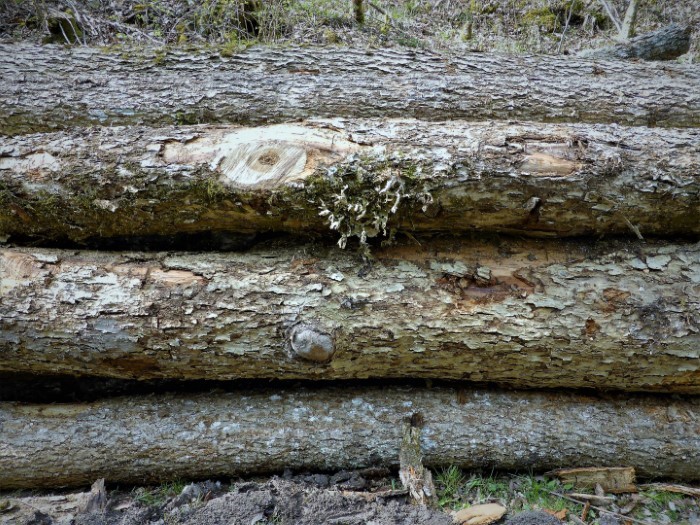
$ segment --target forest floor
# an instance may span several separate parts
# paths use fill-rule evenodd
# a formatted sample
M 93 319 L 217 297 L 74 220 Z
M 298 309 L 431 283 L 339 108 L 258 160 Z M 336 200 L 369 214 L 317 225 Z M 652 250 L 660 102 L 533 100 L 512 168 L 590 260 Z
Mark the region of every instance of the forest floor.
M 233 53 L 253 45 L 309 44 L 371 48 L 404 47 L 456 53 L 478 52 L 568 54 L 613 43 L 617 31 L 600 0 L 365 0 L 364 24 L 356 23 L 351 0 L 92 0 L 3 0 L 0 4 L 0 39 L 37 41 L 94 45 L 144 44 L 160 46 L 214 46 L 226 53 Z M 681 59 L 694 62 L 700 59 L 700 11 L 695 0 L 647 0 L 641 3 L 636 26 L 638 35 L 674 22 L 690 24 L 694 30 L 690 52 Z M 619 19 L 624 17 L 628 0 L 608 0 Z
M 435 473 L 440 508 L 432 509 L 410 505 L 399 481 L 389 470 L 378 469 L 330 474 L 290 474 L 272 478 L 193 483 L 171 482 L 157 487 L 109 488 L 104 497 L 95 499 L 90 492 L 17 492 L 0 494 L 0 523 L 8 525 L 166 525 L 301 524 L 448 525 L 452 523 L 451 511 L 485 503 L 498 503 L 508 511 L 500 523 L 507 525 L 546 525 L 569 524 L 609 525 L 660 524 L 700 525 L 700 499 L 650 488 L 631 494 L 606 494 L 587 509 L 568 495 L 575 488 L 544 477 L 525 474 L 470 475 L 454 467 Z M 91 510 L 85 510 L 90 499 L 94 502 Z

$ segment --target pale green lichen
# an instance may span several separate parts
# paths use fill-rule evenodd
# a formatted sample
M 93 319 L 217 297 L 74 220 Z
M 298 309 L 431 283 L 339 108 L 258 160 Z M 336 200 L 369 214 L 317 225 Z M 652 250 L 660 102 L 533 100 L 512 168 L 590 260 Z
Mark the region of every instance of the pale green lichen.
M 341 248 L 345 248 L 349 239 L 354 237 L 358 239 L 362 250 L 368 251 L 368 239 L 379 236 L 392 237 L 390 222 L 405 203 L 419 204 L 425 210 L 432 202 L 432 197 L 428 189 L 422 185 L 415 166 L 403 166 L 400 161 L 378 161 L 366 158 L 357 158 L 343 167 L 331 167 L 327 173 L 325 189 L 316 193 L 326 196 L 318 199 L 319 215 L 327 220 L 330 229 L 340 233 L 338 244 Z

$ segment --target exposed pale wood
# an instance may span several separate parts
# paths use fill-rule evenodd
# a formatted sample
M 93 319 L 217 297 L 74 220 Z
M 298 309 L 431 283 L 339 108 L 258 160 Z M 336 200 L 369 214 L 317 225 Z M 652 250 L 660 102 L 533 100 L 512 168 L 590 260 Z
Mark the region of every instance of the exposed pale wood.
M 578 56 L 582 58 L 596 58 L 610 60 L 639 59 L 650 60 L 672 60 L 688 52 L 690 45 L 691 26 L 677 24 L 672 24 L 661 29 L 619 43 L 614 45 L 601 48 L 582 51 Z
M 106 128 L 6 138 L 0 147 L 0 235 L 58 241 L 88 242 L 103 238 L 208 232 L 329 231 L 332 225 L 341 237 L 386 235 L 394 228 L 413 231 L 506 231 L 538 236 L 571 236 L 609 233 L 629 236 L 700 235 L 700 178 L 696 166 L 700 164 L 700 130 L 673 130 L 595 125 L 562 125 L 449 122 L 429 123 L 412 120 L 323 120 L 304 123 L 256 127 Z
M 128 378 L 230 379 L 241 378 L 345 379 L 375 377 L 421 377 L 491 381 L 523 387 L 572 387 L 700 393 L 700 244 L 634 243 L 497 239 L 490 241 L 448 239 L 423 246 L 413 243 L 374 250 L 371 265 L 351 251 L 277 241 L 265 243 L 243 253 L 119 253 L 24 249 L 0 250 L 0 372 L 85 375 Z
M 612 62 L 600 63 L 568 57 L 514 56 L 481 54 L 445 55 L 423 51 L 298 47 L 271 48 L 255 47 L 230 57 L 222 57 L 213 49 L 192 54 L 182 49 L 127 49 L 101 50 L 80 46 L 37 46 L 26 44 L 0 44 L 0 133 L 5 135 L 79 126 L 104 125 L 285 122 L 311 117 L 412 117 L 432 120 L 465 119 L 525 119 L 550 122 L 591 122 L 672 127 L 700 126 L 700 73 L 694 65 Z
M 573 484 L 575 488 L 579 489 L 583 488 L 594 489 L 599 484 L 607 493 L 622 493 L 637 492 L 636 481 L 636 474 L 633 467 L 583 467 L 585 468 L 559 469 L 546 474 L 557 478 L 566 484 L 568 483 Z
M 455 465 L 465 468 L 546 469 L 589 464 L 634 466 L 641 475 L 693 479 L 700 475 L 700 400 L 642 396 L 598 397 L 557 393 L 499 392 L 431 388 L 327 388 L 312 390 L 297 388 L 276 391 L 182 396 L 122 397 L 89 404 L 40 405 L 0 402 L 0 488 L 33 488 L 88 484 L 98 475 L 108 483 L 157 482 L 173 478 L 192 479 L 297 469 L 330 470 L 371 466 L 398 466 L 403 420 L 421 414 L 425 422 L 420 435 L 425 466 L 437 468 Z
M 665 483 L 649 483 L 640 485 L 640 488 L 647 490 L 662 491 L 676 493 L 700 498 L 700 488 L 685 486 L 685 485 Z
M 406 418 L 402 424 L 402 441 L 399 453 L 399 477 L 403 486 L 407 489 L 410 500 L 414 504 L 434 507 L 438 506 L 437 492 L 433 480 L 431 471 L 424 466 L 421 445 L 421 435 L 422 427 L 425 423 L 422 414 L 415 414 L 410 418 Z

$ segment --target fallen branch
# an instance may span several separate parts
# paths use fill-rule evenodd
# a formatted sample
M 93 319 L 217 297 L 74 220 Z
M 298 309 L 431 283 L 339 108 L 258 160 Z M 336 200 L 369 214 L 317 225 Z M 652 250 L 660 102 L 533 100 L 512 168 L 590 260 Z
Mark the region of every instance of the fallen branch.
M 199 478 L 279 471 L 284 469 L 331 470 L 377 465 L 398 467 L 402 428 L 400 422 L 420 414 L 425 421 L 420 442 L 425 465 L 432 468 L 456 465 L 464 468 L 541 469 L 588 464 L 604 465 L 629 464 L 645 476 L 672 476 L 677 479 L 697 479 L 700 469 L 700 400 L 653 397 L 595 397 L 569 394 L 478 391 L 440 388 L 423 389 L 390 387 L 386 388 L 329 388 L 171 396 L 124 397 L 87 404 L 48 404 L 0 403 L 0 488 L 37 488 L 88 484 L 98 475 L 110 483 L 146 483 L 178 478 Z
M 0 134 L 7 135 L 101 125 L 109 126 L 142 124 L 151 126 L 215 123 L 258 124 L 295 121 L 312 117 L 340 117 L 417 118 L 431 120 L 469 119 L 473 120 L 518 119 L 549 122 L 580 122 L 672 127 L 700 126 L 700 73 L 694 65 L 631 64 L 627 62 L 596 64 L 572 57 L 508 56 L 483 54 L 443 55 L 422 51 L 292 47 L 276 48 L 254 47 L 227 58 L 209 50 L 193 53 L 178 49 L 121 49 L 109 52 L 83 46 L 75 48 L 21 44 L 0 44 Z
M 700 179 L 696 167 L 700 162 L 700 131 L 594 125 L 484 124 L 457 121 L 436 123 L 407 120 L 321 120 L 303 123 L 257 127 L 101 128 L 6 138 L 0 148 L 0 235 L 59 242 L 95 243 L 107 238 L 122 239 L 214 232 L 245 233 L 280 231 L 303 233 L 336 231 L 341 240 L 389 235 L 392 230 L 437 232 L 484 231 L 523 233 L 534 236 L 574 236 L 611 234 L 655 236 L 700 235 Z
M 127 378 L 224 379 L 247 378 L 310 379 L 348 379 L 374 377 L 434 378 L 497 382 L 522 387 L 586 387 L 621 390 L 700 393 L 700 244 L 526 241 L 517 239 L 484 241 L 447 239 L 418 246 L 412 243 L 374 250 L 371 266 L 351 252 L 312 244 L 272 241 L 240 253 L 122 253 L 24 249 L 0 250 L 0 371 L 11 373 L 58 374 Z
M 672 60 L 688 52 L 690 44 L 691 27 L 677 24 L 672 24 L 659 30 L 636 37 L 608 47 L 582 51 L 577 55 L 581 58 L 593 58 L 611 60 L 642 59 L 647 60 Z

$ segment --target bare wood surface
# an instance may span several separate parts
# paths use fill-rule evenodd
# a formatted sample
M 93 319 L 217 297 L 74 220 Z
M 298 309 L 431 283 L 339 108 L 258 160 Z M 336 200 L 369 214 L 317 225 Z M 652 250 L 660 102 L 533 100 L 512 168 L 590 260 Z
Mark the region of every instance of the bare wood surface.
M 393 229 L 416 231 L 497 231 L 542 236 L 568 236 L 610 234 L 634 236 L 700 235 L 700 179 L 696 167 L 700 162 L 700 131 L 594 125 L 564 125 L 451 122 L 430 123 L 412 120 L 335 120 L 255 127 L 101 128 L 6 138 L 0 144 L 0 236 L 30 237 L 39 242 L 67 241 L 88 243 L 96 239 L 220 232 L 312 231 L 329 232 L 332 226 L 340 237 L 387 235 Z
M 512 239 L 487 241 L 447 239 L 422 246 L 414 243 L 374 250 L 371 265 L 350 251 L 277 241 L 265 243 L 243 253 L 118 253 L 6 248 L 0 252 L 0 372 L 131 378 L 221 379 L 254 378 L 347 379 L 375 377 L 417 377 L 490 381 L 522 387 L 587 387 L 625 390 L 700 393 L 700 244 L 532 241 Z
M 580 468 L 560 469 L 546 473 L 547 476 L 555 477 L 565 484 L 571 484 L 578 489 L 584 488 L 589 489 L 595 489 L 598 484 L 606 493 L 633 493 L 638 491 L 636 484 L 636 473 L 634 467 L 584 467 Z
M 409 117 L 433 120 L 464 119 L 521 119 L 550 122 L 583 122 L 687 127 L 700 125 L 700 74 L 696 66 L 617 62 L 600 63 L 571 57 L 515 56 L 481 54 L 443 55 L 421 51 L 296 47 L 274 48 L 254 47 L 230 57 L 222 57 L 215 49 L 191 53 L 181 49 L 128 50 L 107 51 L 88 47 L 38 46 L 26 44 L 0 44 L 0 133 L 7 135 L 91 125 L 154 125 L 208 123 L 274 123 L 313 117 Z
M 632 465 L 642 476 L 671 477 L 679 480 L 697 478 L 700 472 L 700 405 L 697 398 L 631 397 L 599 397 L 557 393 L 500 392 L 438 388 L 329 388 L 314 390 L 299 388 L 278 391 L 114 398 L 89 404 L 38 405 L 0 402 L 0 488 L 34 488 L 89 484 L 97 477 L 104 477 L 107 483 L 145 483 L 177 478 L 186 479 L 293 470 L 331 470 L 372 466 L 398 466 L 403 421 L 420 413 L 425 418 L 421 438 L 423 461 L 431 469 L 455 465 L 466 468 L 545 469 L 583 465 Z
M 596 58 L 610 60 L 639 59 L 648 60 L 672 60 L 688 52 L 690 45 L 691 26 L 672 24 L 661 29 L 632 38 L 611 46 L 603 47 L 598 49 L 586 50 L 577 55 L 582 58 Z

